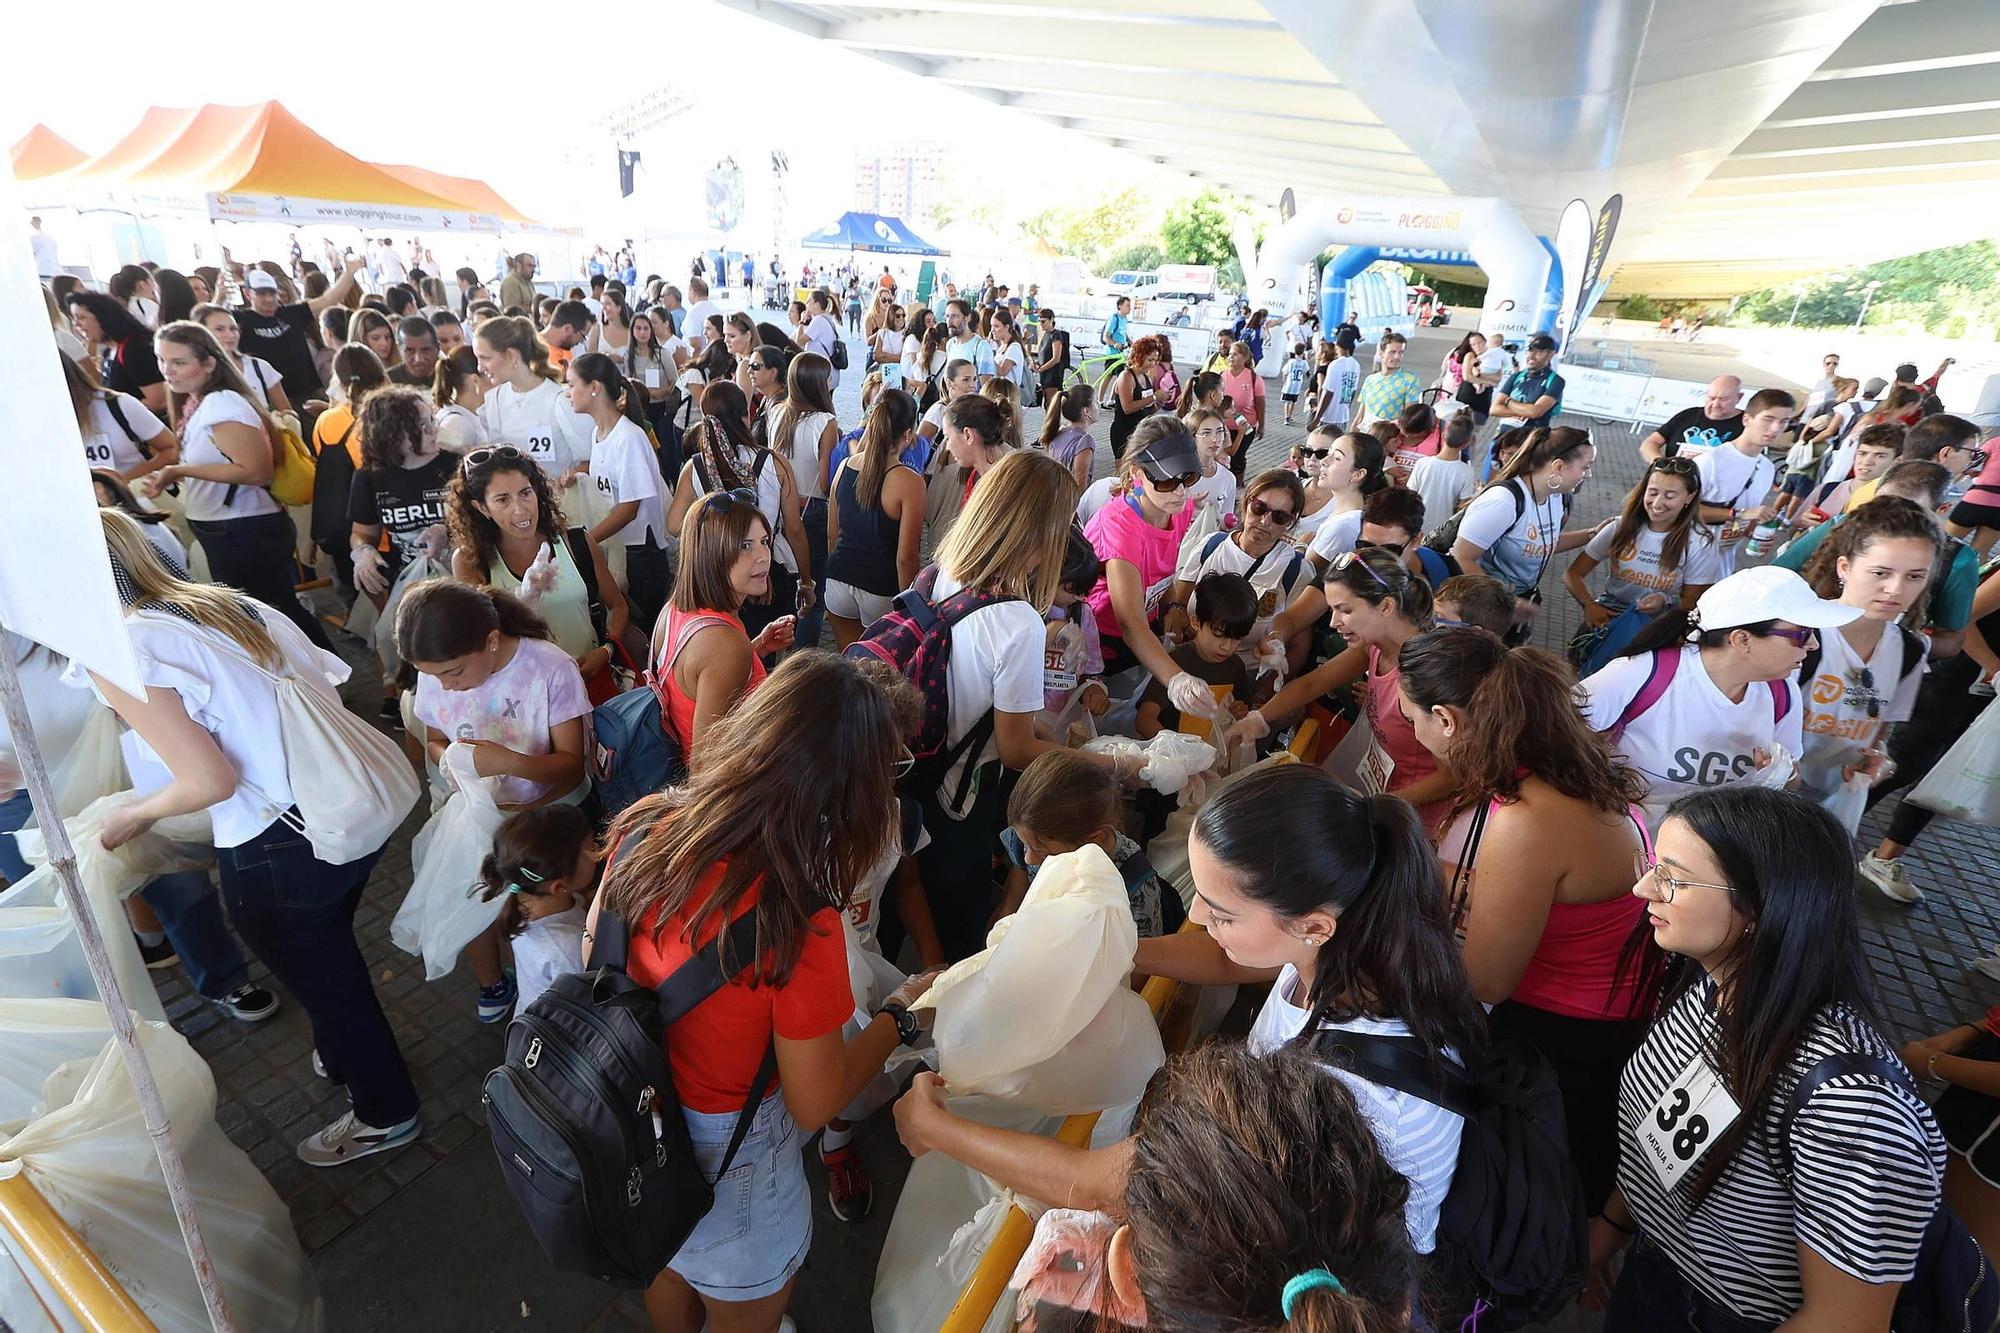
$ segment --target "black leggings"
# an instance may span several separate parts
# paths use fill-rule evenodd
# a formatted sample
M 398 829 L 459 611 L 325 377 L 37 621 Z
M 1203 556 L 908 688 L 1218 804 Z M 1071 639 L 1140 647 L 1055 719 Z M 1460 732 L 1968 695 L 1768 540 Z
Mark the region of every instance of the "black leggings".
M 1916 785 L 1928 773 L 1993 700 L 1990 696 L 1973 696 L 1966 691 L 1981 673 L 1978 663 L 1963 652 L 1936 664 L 1922 680 L 1912 716 L 1892 733 L 1887 749 L 1897 770 L 1870 791 L 1867 804 L 1870 809 L 1895 790 Z M 1904 847 L 1913 844 L 1935 816 L 1934 811 L 1904 799 L 1891 817 L 1885 838 Z
M 213 580 L 234 587 L 291 619 L 315 645 L 331 653 L 332 643 L 317 619 L 298 600 L 295 589 L 295 528 L 288 514 L 281 512 L 219 521 L 190 521 L 206 557 Z

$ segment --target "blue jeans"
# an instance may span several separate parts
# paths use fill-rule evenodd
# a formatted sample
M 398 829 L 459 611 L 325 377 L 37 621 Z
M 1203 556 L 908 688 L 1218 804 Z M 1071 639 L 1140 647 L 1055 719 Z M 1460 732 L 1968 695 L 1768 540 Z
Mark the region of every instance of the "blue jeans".
M 1770 1322 L 1745 1319 L 1727 1311 L 1695 1288 L 1677 1269 L 1671 1259 L 1641 1236 L 1629 1247 L 1604 1320 L 1605 1333 L 1764 1333 L 1775 1326 Z
M 280 819 L 246 844 L 218 850 L 222 896 L 238 932 L 306 1011 L 321 1060 L 329 1073 L 345 1081 L 357 1117 L 377 1128 L 396 1125 L 417 1113 L 418 1096 L 372 984 L 369 969 L 353 931 L 354 916 L 380 851 L 338 867 L 318 860 L 306 838 Z
M 211 999 L 224 998 L 247 980 L 247 962 L 227 929 L 216 892 L 206 872 L 185 872 L 158 877 L 139 892 L 141 897 L 154 909 L 198 992 Z M 12 833 L 33 823 L 33 813 L 29 793 L 25 789 L 0 802 L 0 873 L 12 884 L 24 879 L 32 869 L 21 855 Z

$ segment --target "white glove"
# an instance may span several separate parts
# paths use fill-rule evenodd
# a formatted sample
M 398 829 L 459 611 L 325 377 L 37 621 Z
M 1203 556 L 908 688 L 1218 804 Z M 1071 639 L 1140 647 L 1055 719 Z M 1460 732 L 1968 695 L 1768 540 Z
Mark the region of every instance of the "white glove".
M 447 530 L 443 524 L 435 524 L 425 531 L 421 538 L 421 542 L 426 555 L 434 562 L 441 564 L 445 562 L 450 550 L 450 541 Z
M 1205 718 L 1213 718 L 1217 712 L 1217 702 L 1211 688 L 1192 674 L 1184 671 L 1175 675 L 1168 683 L 1167 691 L 1169 699 L 1179 711 Z
M 357 545 L 352 548 L 354 578 L 356 585 L 366 592 L 379 595 L 387 592 L 390 585 L 385 563 L 380 552 L 376 547 L 368 545 Z
M 1265 639 L 1260 646 L 1256 658 L 1259 673 L 1273 675 L 1280 684 L 1284 681 L 1288 667 L 1288 658 L 1283 641 L 1274 635 Z
M 1751 784 L 1782 791 L 1790 782 L 1796 771 L 1794 758 L 1784 745 L 1773 743 L 1767 751 L 1761 749 L 1755 753 L 1768 755 L 1768 759 L 1758 767 L 1752 769 L 1743 780 Z
M 1260 711 L 1253 709 L 1241 719 L 1234 722 L 1226 732 L 1226 744 L 1232 748 L 1238 744 L 1251 745 L 1271 734 L 1271 723 Z
M 559 571 L 554 559 L 552 543 L 543 543 L 521 578 L 518 595 L 522 601 L 531 606 L 537 605 L 540 597 L 554 587 Z
M 1114 775 L 1122 786 L 1137 786 L 1148 761 L 1147 755 L 1141 752 L 1117 752 L 1112 755 Z

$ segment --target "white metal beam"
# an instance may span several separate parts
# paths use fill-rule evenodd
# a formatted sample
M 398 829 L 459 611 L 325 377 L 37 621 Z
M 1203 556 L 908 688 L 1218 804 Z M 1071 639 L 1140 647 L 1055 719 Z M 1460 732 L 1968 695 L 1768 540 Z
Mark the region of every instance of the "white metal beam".
M 1055 31 L 1016 20 L 982 15 L 913 14 L 890 18 L 868 17 L 830 23 L 822 39 L 857 50 L 900 52 L 937 58 L 985 56 L 1158 74 L 1180 71 L 1205 71 L 1246 78 L 1289 80 L 1310 86 L 1333 83 L 1323 67 L 1292 37 L 1274 24 L 1262 29 L 1226 29 L 1190 34 L 1188 40 L 1140 39 L 1127 24 L 1100 20 L 1068 22 Z
M 973 57 L 954 57 L 935 61 L 928 74 L 937 81 L 961 87 L 995 89 L 1010 93 L 1044 92 L 1111 103 L 1225 108 L 1263 115 L 1286 116 L 1334 126 L 1380 126 L 1380 122 L 1357 97 L 1330 82 L 1305 87 L 1264 80 L 1225 77 L 1212 70 L 1185 70 L 1167 78 L 1106 79 L 1102 73 L 1070 65 Z

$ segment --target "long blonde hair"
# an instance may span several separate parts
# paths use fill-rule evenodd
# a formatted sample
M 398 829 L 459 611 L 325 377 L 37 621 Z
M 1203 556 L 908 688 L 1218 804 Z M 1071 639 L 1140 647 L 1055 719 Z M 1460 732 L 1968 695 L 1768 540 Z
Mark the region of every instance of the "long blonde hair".
M 241 595 L 226 587 L 182 579 L 168 567 L 137 521 L 122 512 L 109 508 L 98 511 L 109 555 L 129 580 L 133 597 L 127 611 L 154 605 L 183 613 L 194 622 L 225 635 L 261 664 L 274 669 L 282 665 L 280 650 L 264 624 L 253 613 Z
M 935 555 L 940 570 L 966 588 L 996 585 L 1042 611 L 1052 605 L 1057 595 L 1079 493 L 1072 473 L 1044 453 L 1017 450 L 1006 455 L 982 476 L 968 503 L 951 526 Z
M 501 353 L 510 350 L 516 352 L 535 374 L 552 382 L 561 382 L 561 378 L 550 364 L 547 346 L 537 334 L 531 321 L 523 316 L 503 316 L 487 320 L 476 328 L 473 338 L 485 341 L 494 352 Z

